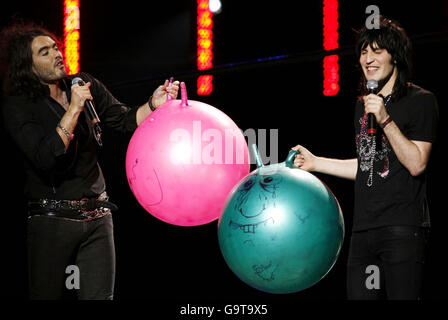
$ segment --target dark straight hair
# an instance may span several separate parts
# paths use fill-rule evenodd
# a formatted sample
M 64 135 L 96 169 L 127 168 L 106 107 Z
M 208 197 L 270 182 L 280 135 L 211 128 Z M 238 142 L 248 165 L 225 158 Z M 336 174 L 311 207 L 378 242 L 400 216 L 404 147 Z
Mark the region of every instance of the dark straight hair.
M 394 21 L 379 15 L 379 29 L 374 28 L 370 29 L 364 27 L 358 31 L 356 46 L 355 49 L 358 62 L 362 51 L 369 46 L 372 48 L 386 49 L 392 58 L 392 62 L 395 63 L 398 72 L 396 81 L 393 88 L 392 96 L 392 100 L 398 100 L 406 94 L 412 72 L 412 65 L 411 56 L 412 52 L 411 43 L 406 32 L 397 21 Z M 359 85 L 359 89 L 361 96 L 368 94 L 366 88 L 366 78 L 361 70 L 361 77 Z

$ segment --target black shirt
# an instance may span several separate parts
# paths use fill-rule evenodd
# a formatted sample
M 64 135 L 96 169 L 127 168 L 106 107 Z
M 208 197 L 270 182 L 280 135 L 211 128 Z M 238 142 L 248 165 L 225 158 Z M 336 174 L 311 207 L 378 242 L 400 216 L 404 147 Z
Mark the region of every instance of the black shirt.
M 102 193 L 106 188 L 104 178 L 97 160 L 99 148 L 91 132 L 85 112 L 81 113 L 74 133 L 75 137 L 70 143 L 67 151 L 61 138 L 56 130 L 57 125 L 65 113 L 65 109 L 49 95 L 48 89 L 48 95 L 35 101 L 31 101 L 25 97 L 17 96 L 10 96 L 5 99 L 3 106 L 5 128 L 24 155 L 25 177 L 25 196 L 30 199 L 63 199 L 72 200 L 87 197 L 94 197 Z M 91 82 L 90 91 L 93 97 L 95 106 L 103 128 L 107 127 L 123 132 L 132 132 L 137 128 L 136 117 L 136 108 L 128 108 L 114 97 L 101 82 L 87 74 L 83 73 L 76 75 L 68 76 L 60 82 L 70 102 L 71 94 L 71 80 L 78 75 L 86 82 Z
M 414 178 L 409 172 L 399 161 L 383 131 L 378 127 L 372 175 L 372 184 L 369 188 L 367 184 L 371 170 L 371 163 L 373 152 L 373 139 L 367 135 L 367 122 L 363 102 L 358 100 L 355 109 L 356 150 L 357 148 L 358 168 L 355 183 L 355 200 L 353 230 L 356 231 L 378 227 L 396 225 L 429 226 L 429 218 L 426 203 L 426 173 Z M 435 96 L 430 92 L 415 85 L 409 85 L 407 95 L 397 101 L 387 103 L 386 108 L 389 115 L 407 139 L 411 140 L 431 142 L 435 141 L 438 118 L 438 106 Z

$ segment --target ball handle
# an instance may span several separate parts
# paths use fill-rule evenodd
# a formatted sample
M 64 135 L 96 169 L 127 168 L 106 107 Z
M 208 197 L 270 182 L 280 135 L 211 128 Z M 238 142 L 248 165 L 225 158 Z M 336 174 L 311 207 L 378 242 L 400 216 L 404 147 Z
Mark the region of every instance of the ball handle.
M 253 153 L 256 161 L 257 168 L 259 168 L 263 166 L 263 164 L 257 147 L 256 144 L 252 144 L 251 146 L 252 150 Z
M 181 82 L 180 84 L 181 94 L 181 107 L 186 107 L 188 106 L 188 102 L 187 93 L 185 82 Z
M 299 151 L 291 150 L 290 151 L 285 161 L 285 165 L 290 168 L 295 168 L 293 162 L 296 155 L 300 153 Z
M 285 165 L 290 168 L 295 168 L 293 163 L 294 159 L 295 156 L 300 153 L 299 151 L 291 150 L 290 151 L 285 161 Z M 257 147 L 256 144 L 252 144 L 251 146 L 256 162 L 257 168 L 259 168 L 263 166 L 263 164 Z

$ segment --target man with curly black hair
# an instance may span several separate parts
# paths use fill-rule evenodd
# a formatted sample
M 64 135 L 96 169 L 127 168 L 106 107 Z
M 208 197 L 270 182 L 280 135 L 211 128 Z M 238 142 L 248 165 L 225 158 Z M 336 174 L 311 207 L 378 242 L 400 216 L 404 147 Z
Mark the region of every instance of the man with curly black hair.
M 111 211 L 117 207 L 108 200 L 105 181 L 98 161 L 99 147 L 94 135 L 92 121 L 84 111 L 86 100 L 94 101 L 96 110 L 103 126 L 125 133 L 131 133 L 154 110 L 166 101 L 167 94 L 176 99 L 179 86 L 178 80 L 172 83 L 167 81 L 156 89 L 148 101 L 138 108 L 131 108 L 118 101 L 99 80 L 86 73 L 68 76 L 57 38 L 50 32 L 33 24 L 19 23 L 3 29 L 0 37 L 4 94 L 3 113 L 6 129 L 23 154 L 25 170 L 25 194 L 28 200 L 28 260 L 30 295 L 31 299 L 63 299 L 75 287 L 78 299 L 113 299 L 115 271 L 115 254 Z M 67 271 L 72 272 L 79 271 L 79 282 L 65 284 L 68 277 Z M 76 77 L 81 78 L 85 86 L 71 81 Z

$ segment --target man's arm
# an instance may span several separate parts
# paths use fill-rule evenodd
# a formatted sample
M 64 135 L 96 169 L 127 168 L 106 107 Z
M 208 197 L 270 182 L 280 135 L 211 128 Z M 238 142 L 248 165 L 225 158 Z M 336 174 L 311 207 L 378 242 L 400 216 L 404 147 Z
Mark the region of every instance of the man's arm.
M 59 122 L 62 127 L 66 130 L 68 134 L 72 134 L 75 130 L 78 120 L 81 111 L 76 111 L 68 109 L 64 115 Z M 71 140 L 63 130 L 62 128 L 56 126 L 56 130 L 59 135 L 65 146 L 65 150 L 67 150 L 69 146 Z
M 364 97 L 365 112 L 374 114 L 378 123 L 384 127 L 383 130 L 389 141 L 400 163 L 409 171 L 412 176 L 417 176 L 421 174 L 425 171 L 429 158 L 432 146 L 431 142 L 411 140 L 404 136 L 404 135 L 394 121 L 392 120 L 384 126 L 386 122 L 390 120 L 382 97 L 372 94 L 371 94 Z
M 418 176 L 424 172 L 428 163 L 432 146 L 432 143 L 428 142 L 420 141 L 408 140 L 403 134 L 395 123 L 392 120 L 383 130 L 388 139 L 390 144 L 401 164 L 409 171 L 412 176 Z
M 63 141 L 66 151 L 70 143 L 70 140 L 66 133 L 71 134 L 75 131 L 79 116 L 84 108 L 85 101 L 88 99 L 93 101 L 93 98 L 90 92 L 89 88 L 91 85 L 90 81 L 84 86 L 80 86 L 77 84 L 72 85 L 71 92 L 71 102 L 64 115 L 61 119 L 59 123 L 64 128 L 66 132 L 60 127 L 56 127 L 56 130 Z
M 295 166 L 304 170 L 309 171 L 318 172 L 331 175 L 342 178 L 351 180 L 355 180 L 357 172 L 358 162 L 356 158 L 343 160 L 339 159 L 334 159 L 322 157 L 318 157 L 314 155 L 308 150 L 302 146 L 299 145 L 291 149 L 300 152 L 295 158 L 294 163 Z

